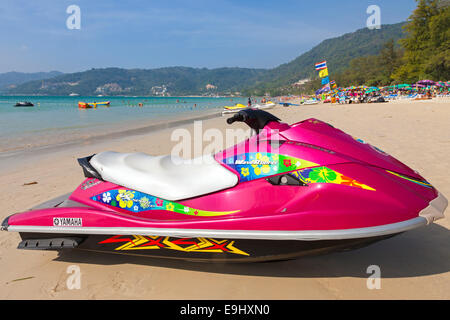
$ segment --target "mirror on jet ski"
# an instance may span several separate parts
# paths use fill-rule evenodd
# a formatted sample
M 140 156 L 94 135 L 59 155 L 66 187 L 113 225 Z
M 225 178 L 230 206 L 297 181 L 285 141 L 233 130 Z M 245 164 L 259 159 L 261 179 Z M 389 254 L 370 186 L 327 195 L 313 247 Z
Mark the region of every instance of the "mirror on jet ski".
M 273 121 L 280 122 L 280 119 L 268 112 L 262 110 L 252 109 L 245 109 L 247 110 L 242 110 L 235 114 L 234 116 L 227 119 L 227 124 L 231 124 L 235 122 L 244 122 L 252 129 L 257 133 L 265 127 L 268 123 Z

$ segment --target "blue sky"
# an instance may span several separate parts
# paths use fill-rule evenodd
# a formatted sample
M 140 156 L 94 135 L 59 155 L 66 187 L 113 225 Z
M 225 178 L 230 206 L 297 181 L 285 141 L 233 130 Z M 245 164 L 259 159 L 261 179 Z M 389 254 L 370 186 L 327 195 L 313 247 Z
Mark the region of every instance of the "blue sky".
M 407 19 L 416 6 L 415 0 L 336 0 L 332 1 L 286 0 L 271 1 L 265 0 L 172 0 L 161 1 L 113 0 L 41 0 L 37 1 L 23 0 L 0 0 L 0 72 L 16 71 L 31 72 L 56 70 L 64 72 L 83 71 L 94 67 L 153 68 L 171 66 L 182 66 L 214 68 L 219 67 L 234 67 L 270 68 L 289 61 L 326 39 L 365 27 L 368 16 L 366 10 L 369 5 L 375 4 L 381 8 L 381 23 L 386 24 L 397 23 Z M 67 7 L 74 4 L 81 8 L 81 30 L 66 29 Z

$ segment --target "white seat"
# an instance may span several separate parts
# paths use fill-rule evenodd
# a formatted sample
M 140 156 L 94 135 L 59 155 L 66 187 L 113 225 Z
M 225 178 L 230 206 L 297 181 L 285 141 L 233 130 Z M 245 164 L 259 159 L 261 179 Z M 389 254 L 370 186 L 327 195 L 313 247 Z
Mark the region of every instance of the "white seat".
M 132 189 L 165 199 L 174 201 L 198 196 L 232 187 L 236 185 L 238 181 L 238 176 L 228 170 L 216 161 L 212 155 L 210 155 L 188 161 L 175 157 L 169 155 L 165 156 L 151 156 L 144 153 L 121 153 L 109 151 L 97 154 L 90 160 L 90 164 L 97 170 L 104 180 Z

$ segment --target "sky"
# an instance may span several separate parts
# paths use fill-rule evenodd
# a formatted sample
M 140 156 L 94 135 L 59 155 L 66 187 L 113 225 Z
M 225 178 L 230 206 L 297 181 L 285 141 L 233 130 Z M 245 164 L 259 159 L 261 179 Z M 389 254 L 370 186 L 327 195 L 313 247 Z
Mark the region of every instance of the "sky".
M 167 0 L 163 1 L 143 0 L 41 0 L 37 1 L 23 0 L 0 0 L 0 72 L 18 71 L 23 72 L 57 71 L 74 72 L 96 68 L 113 67 L 146 69 L 173 66 L 204 67 L 208 68 L 227 67 L 271 68 L 290 61 L 324 40 L 366 27 L 366 21 L 369 16 L 366 12 L 369 5 L 378 5 L 381 10 L 381 24 L 389 24 L 405 21 L 416 7 L 415 0 L 319 0 Z M 70 15 L 66 11 L 70 5 L 78 5 L 81 13 L 81 29 L 67 29 L 66 22 Z

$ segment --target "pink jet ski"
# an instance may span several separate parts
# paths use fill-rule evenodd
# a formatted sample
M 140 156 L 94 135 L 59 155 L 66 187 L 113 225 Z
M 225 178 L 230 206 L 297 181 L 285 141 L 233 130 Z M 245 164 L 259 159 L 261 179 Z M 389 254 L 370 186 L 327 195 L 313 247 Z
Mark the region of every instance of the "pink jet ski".
M 203 261 L 240 262 L 290 259 L 305 255 L 358 248 L 431 223 L 441 217 L 449 202 L 418 173 L 376 147 L 355 138 L 320 120 L 309 119 L 290 125 L 283 123 L 276 117 L 265 111 L 248 109 L 241 111 L 226 121 L 230 124 L 236 121 L 244 122 L 258 133 L 243 142 L 221 152 L 190 161 L 185 161 L 168 156 L 152 156 L 142 153 L 103 152 L 78 160 L 86 178 L 72 194 L 57 198 L 25 212 L 11 215 L 2 222 L 2 230 L 20 233 L 19 249 L 46 250 L 66 250 L 71 249 Z

